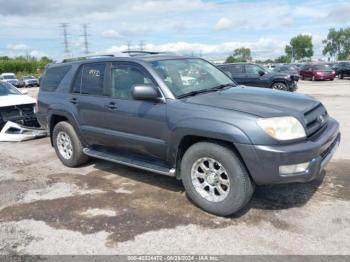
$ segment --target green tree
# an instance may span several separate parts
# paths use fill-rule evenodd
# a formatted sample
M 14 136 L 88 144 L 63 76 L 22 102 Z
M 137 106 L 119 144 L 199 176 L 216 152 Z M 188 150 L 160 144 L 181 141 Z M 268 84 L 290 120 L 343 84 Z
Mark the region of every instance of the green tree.
M 340 28 L 341 29 L 337 30 L 334 28 L 329 29 L 329 32 L 327 36 L 327 39 L 323 40 L 324 47 L 323 52 L 324 55 L 336 56 L 338 60 L 341 60 L 350 59 L 350 27 L 348 28 L 344 28 L 346 29 Z
M 283 55 L 278 57 L 273 61 L 276 63 L 290 63 L 291 61 L 291 57 L 287 55 Z
M 230 63 L 243 62 L 247 62 L 251 60 L 251 50 L 248 48 L 241 47 L 234 50 L 233 54 L 226 59 L 225 63 Z
M 290 44 L 285 47 L 285 52 L 287 56 L 291 58 L 291 60 L 300 60 L 306 58 L 310 58 L 314 55 L 313 50 L 312 37 L 313 36 L 301 34 L 295 37 L 294 37 L 290 40 Z

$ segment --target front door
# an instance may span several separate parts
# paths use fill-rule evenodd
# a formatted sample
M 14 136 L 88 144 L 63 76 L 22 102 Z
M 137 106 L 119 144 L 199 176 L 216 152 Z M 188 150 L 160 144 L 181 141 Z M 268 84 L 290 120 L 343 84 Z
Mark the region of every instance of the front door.
M 159 101 L 143 101 L 133 99 L 131 90 L 134 85 L 144 84 L 153 86 L 161 94 L 154 80 L 143 67 L 135 63 L 123 62 L 116 62 L 111 64 L 109 71 L 109 100 L 107 106 L 110 110 L 103 116 L 106 129 L 111 131 L 110 135 L 114 138 L 110 141 L 109 145 L 126 151 L 164 160 L 166 155 L 166 143 L 168 132 L 168 127 L 166 117 L 166 103 Z

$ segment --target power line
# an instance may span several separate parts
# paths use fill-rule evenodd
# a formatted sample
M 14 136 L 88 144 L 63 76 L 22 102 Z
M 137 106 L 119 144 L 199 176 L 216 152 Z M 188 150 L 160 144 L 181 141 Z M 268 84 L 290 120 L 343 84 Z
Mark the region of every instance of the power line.
M 89 36 L 87 32 L 88 26 L 87 24 L 83 24 L 83 33 L 84 41 L 84 45 L 85 49 L 84 52 L 87 56 L 89 53 L 89 49 L 88 36 Z
M 64 45 L 64 49 L 65 57 L 69 57 L 70 55 L 69 46 L 68 37 L 67 28 L 69 24 L 67 23 L 61 23 L 61 26 L 63 31 Z

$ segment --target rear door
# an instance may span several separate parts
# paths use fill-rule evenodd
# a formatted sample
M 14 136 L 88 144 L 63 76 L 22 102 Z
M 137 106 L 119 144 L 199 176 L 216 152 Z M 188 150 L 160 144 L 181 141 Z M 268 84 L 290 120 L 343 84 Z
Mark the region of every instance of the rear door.
M 246 76 L 244 72 L 244 65 L 242 64 L 234 64 L 230 65 L 227 65 L 228 69 L 228 70 L 231 74 L 233 79 L 239 84 L 246 84 Z
M 108 142 L 108 133 L 105 129 L 105 120 L 104 115 L 110 111 L 106 106 L 109 102 L 109 100 L 106 82 L 107 81 L 106 77 L 107 65 L 106 63 L 90 63 L 82 65 L 79 69 L 73 84 L 69 100 L 76 108 L 78 120 L 80 125 L 81 132 L 85 139 L 91 145 L 106 145 Z

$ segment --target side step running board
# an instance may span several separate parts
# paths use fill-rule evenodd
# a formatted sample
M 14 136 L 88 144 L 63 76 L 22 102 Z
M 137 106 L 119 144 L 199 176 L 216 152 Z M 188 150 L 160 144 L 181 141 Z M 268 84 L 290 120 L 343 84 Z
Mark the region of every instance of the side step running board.
M 84 148 L 83 151 L 85 154 L 92 157 L 101 159 L 128 166 L 140 169 L 146 170 L 152 172 L 157 173 L 168 176 L 175 177 L 175 170 L 174 168 L 170 169 L 166 167 L 147 162 L 142 160 L 121 155 L 115 153 L 111 153 L 103 151 L 101 151 L 89 148 Z

